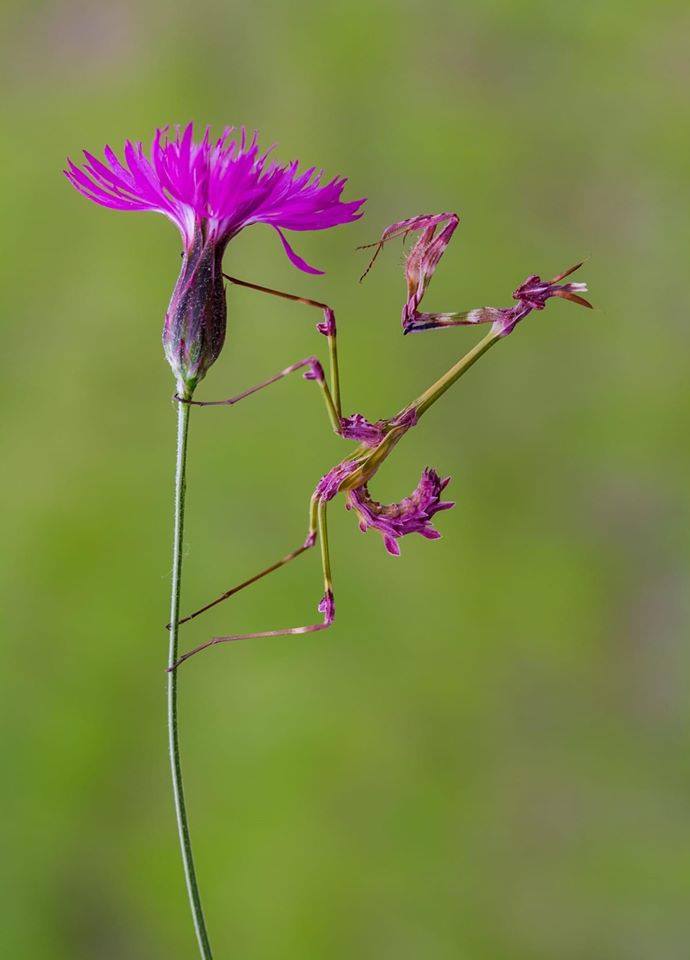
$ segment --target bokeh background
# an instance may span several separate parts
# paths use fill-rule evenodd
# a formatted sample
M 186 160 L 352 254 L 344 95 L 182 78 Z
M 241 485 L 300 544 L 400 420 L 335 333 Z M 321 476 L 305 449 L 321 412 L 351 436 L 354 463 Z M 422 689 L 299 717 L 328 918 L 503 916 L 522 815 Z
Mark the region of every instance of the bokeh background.
M 3 422 L 2 954 L 20 960 L 180 960 L 196 956 L 176 843 L 166 755 L 164 681 L 174 425 L 171 375 L 160 354 L 160 325 L 179 262 L 179 237 L 164 218 L 104 211 L 78 196 L 59 174 L 66 155 L 150 134 L 165 122 L 246 123 L 290 158 L 350 176 L 349 197 L 369 196 L 366 218 L 351 227 L 296 238 L 300 253 L 328 270 L 323 279 L 293 271 L 270 229 L 250 229 L 232 244 L 225 263 L 236 275 L 331 302 L 338 316 L 345 408 L 375 418 L 397 411 L 475 341 L 476 331 L 453 330 L 402 339 L 398 325 L 404 290 L 399 249 L 389 249 L 360 287 L 364 255 L 353 250 L 394 220 L 421 212 L 458 209 L 464 221 L 433 282 L 429 309 L 509 303 L 512 288 L 532 270 L 550 276 L 583 256 L 596 313 L 555 302 L 486 358 L 406 439 L 372 488 L 381 500 L 406 496 L 426 463 L 453 475 L 454 510 L 439 517 L 441 542 L 407 538 L 401 559 L 388 558 L 376 533 L 362 535 L 339 501 L 330 514 L 339 620 L 331 633 L 220 648 L 187 665 L 181 678 L 182 745 L 193 836 L 209 926 L 218 959 L 686 960 L 690 938 L 690 794 L 688 750 L 688 209 L 688 14 L 682 3 L 398 2 L 24 2 L 4 0 L 1 33 Z M 308 496 L 321 473 L 343 455 L 311 387 L 295 378 L 230 410 L 199 411 L 192 423 L 184 609 L 200 604 L 302 541 Z M 232 290 L 229 342 L 198 396 L 224 397 L 323 346 L 307 309 Z M 308 622 L 321 593 L 317 555 L 311 555 L 184 630 L 185 647 L 212 634 Z

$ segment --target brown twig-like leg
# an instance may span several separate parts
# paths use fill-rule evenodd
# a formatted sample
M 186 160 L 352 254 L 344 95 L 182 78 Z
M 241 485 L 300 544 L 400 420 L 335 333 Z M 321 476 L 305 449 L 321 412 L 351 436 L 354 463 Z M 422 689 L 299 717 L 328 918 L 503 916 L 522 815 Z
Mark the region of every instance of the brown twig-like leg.
M 316 511 L 318 532 L 321 543 L 321 554 L 324 582 L 324 594 L 318 606 L 319 611 L 323 614 L 323 622 L 288 628 L 255 632 L 243 634 L 214 637 L 179 657 L 171 669 L 175 669 L 182 663 L 198 653 L 210 647 L 224 643 L 247 639 L 252 639 L 300 635 L 324 630 L 328 628 L 334 620 L 335 614 L 328 543 L 326 513 L 327 505 L 325 501 L 312 499 L 312 512 Z M 255 581 L 269 570 L 248 581 L 239 588 Z
M 245 581 L 226 591 L 216 598 L 178 621 L 180 625 L 190 621 L 251 585 L 271 573 L 281 568 L 305 552 L 313 545 L 313 541 L 306 540 L 304 544 L 287 554 L 281 559 Z M 169 630 L 170 623 L 166 626 Z
M 306 368 L 304 379 L 317 381 L 321 389 L 330 421 L 335 433 L 340 435 L 341 431 L 340 418 L 336 408 L 329 388 L 326 382 L 321 364 L 315 356 L 310 356 L 290 365 L 275 375 L 251 387 L 232 397 L 215 401 L 201 401 L 184 399 L 176 395 L 178 402 L 200 407 L 217 406 L 231 406 L 301 369 Z
M 318 526 L 318 503 L 316 497 L 312 496 L 310 503 L 309 528 L 307 537 L 302 545 L 291 551 L 282 558 L 248 579 L 226 591 L 213 600 L 178 621 L 179 626 L 190 621 L 268 575 L 286 565 L 314 546 L 317 538 Z M 170 624 L 166 624 L 166 629 L 170 629 Z
M 317 324 L 317 330 L 327 337 L 329 346 L 331 391 L 338 417 L 342 416 L 342 408 L 337 350 L 337 331 L 334 311 L 326 304 L 309 298 L 303 297 L 239 279 L 226 274 L 222 275 L 233 284 L 318 309 L 323 312 L 323 321 Z

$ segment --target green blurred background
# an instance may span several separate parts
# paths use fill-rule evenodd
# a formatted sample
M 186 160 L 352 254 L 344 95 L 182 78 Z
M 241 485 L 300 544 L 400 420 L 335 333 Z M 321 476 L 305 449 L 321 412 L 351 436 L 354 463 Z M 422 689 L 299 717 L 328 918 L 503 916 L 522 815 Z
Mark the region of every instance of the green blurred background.
M 255 227 L 232 243 L 225 264 L 238 276 L 329 301 L 339 320 L 345 410 L 389 416 L 476 341 L 476 331 L 453 330 L 403 339 L 398 325 L 404 290 L 399 249 L 389 249 L 363 286 L 356 284 L 365 256 L 353 250 L 393 221 L 421 212 L 458 209 L 464 220 L 425 300 L 431 310 L 508 303 L 513 287 L 532 270 L 550 276 L 583 256 L 596 313 L 555 302 L 487 357 L 405 441 L 372 487 L 381 500 L 405 496 L 427 463 L 451 475 L 456 509 L 439 517 L 440 543 L 408 538 L 397 561 L 336 502 L 331 518 L 338 621 L 328 634 L 219 648 L 186 666 L 181 677 L 182 741 L 193 836 L 210 932 L 218 959 L 686 960 L 690 950 L 690 794 L 688 750 L 688 296 L 687 292 L 688 14 L 682 3 L 294 3 L 4 2 L 0 46 L 4 251 L 0 260 L 3 336 L 3 650 L 2 955 L 31 960 L 179 960 L 196 956 L 175 836 L 166 757 L 164 679 L 174 425 L 171 376 L 161 354 L 159 328 L 179 264 L 179 236 L 163 218 L 106 211 L 79 197 L 59 174 L 66 155 L 152 134 L 155 125 L 186 120 L 254 125 L 283 161 L 295 157 L 350 176 L 349 197 L 369 196 L 365 220 L 325 234 L 296 235 L 297 250 L 328 273 L 313 279 L 292 270 L 271 230 Z M 228 410 L 198 411 L 192 422 L 184 609 L 197 606 L 302 541 L 308 496 L 321 473 L 344 454 L 311 388 L 295 378 Z M 307 309 L 232 290 L 228 343 L 198 396 L 224 397 L 323 346 Z M 318 557 L 311 555 L 184 630 L 185 648 L 211 635 L 307 622 L 321 594 Z

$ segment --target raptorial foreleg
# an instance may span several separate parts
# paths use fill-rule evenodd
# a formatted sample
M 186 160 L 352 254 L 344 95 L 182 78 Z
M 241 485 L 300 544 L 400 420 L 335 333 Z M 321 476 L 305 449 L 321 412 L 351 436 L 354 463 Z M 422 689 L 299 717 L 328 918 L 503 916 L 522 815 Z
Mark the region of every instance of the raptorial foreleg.
M 402 325 L 404 334 L 446 327 L 486 324 L 491 324 L 493 331 L 502 337 L 513 330 L 515 325 L 534 309 L 542 309 L 549 297 L 555 296 L 570 300 L 586 307 L 592 306 L 578 294 L 586 290 L 586 285 L 578 283 L 559 283 L 583 264 L 578 264 L 548 281 L 543 281 L 536 275 L 529 276 L 513 293 L 513 298 L 519 302 L 513 308 L 482 307 L 460 312 L 426 312 L 418 309 L 437 266 L 447 247 L 460 220 L 456 213 L 443 213 L 435 215 L 423 215 L 398 222 L 384 230 L 379 241 L 366 247 L 375 247 L 374 254 L 362 278 L 367 274 L 385 243 L 394 238 L 421 231 L 420 236 L 405 258 L 405 268 L 408 296 L 402 312 Z
M 434 215 L 422 215 L 397 222 L 385 229 L 377 243 L 366 245 L 359 249 L 375 248 L 371 261 L 361 279 L 367 275 L 384 245 L 391 240 L 400 237 L 405 240 L 410 233 L 420 232 L 420 237 L 405 256 L 405 269 L 407 284 L 407 299 L 402 312 L 403 333 L 407 333 L 436 326 L 456 325 L 467 321 L 465 313 L 426 313 L 419 311 L 418 307 L 426 291 L 437 266 L 459 224 L 459 216 L 451 211 Z

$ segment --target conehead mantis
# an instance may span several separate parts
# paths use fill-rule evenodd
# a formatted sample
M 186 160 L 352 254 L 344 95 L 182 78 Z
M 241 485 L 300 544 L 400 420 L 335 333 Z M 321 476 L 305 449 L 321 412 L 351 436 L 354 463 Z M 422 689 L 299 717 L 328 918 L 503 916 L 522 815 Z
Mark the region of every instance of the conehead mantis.
M 327 506 L 339 493 L 344 495 L 347 509 L 356 512 L 362 532 L 371 527 L 380 533 L 388 553 L 399 555 L 398 539 L 413 532 L 432 540 L 441 536 L 431 523 L 434 514 L 454 506 L 441 498 L 450 478 L 441 478 L 435 470 L 426 467 L 414 492 L 397 503 L 381 504 L 372 498 L 367 486 L 407 432 L 418 425 L 424 414 L 493 346 L 507 337 L 530 312 L 543 309 L 550 298 L 557 297 L 591 308 L 591 304 L 580 295 L 588 290 L 584 283 L 562 282 L 583 264 L 579 263 L 548 281 L 532 274 L 514 290 L 512 307 L 483 307 L 461 312 L 429 313 L 419 308 L 437 266 L 460 222 L 457 214 L 448 212 L 434 215 L 421 215 L 395 223 L 384 230 L 378 242 L 366 246 L 375 249 L 363 280 L 387 242 L 413 234 L 420 234 L 406 257 L 407 298 L 402 311 L 402 329 L 405 334 L 457 326 L 491 325 L 487 334 L 422 393 L 389 418 L 371 422 L 360 414 L 344 417 L 342 413 L 335 313 L 327 304 L 224 275 L 230 283 L 311 307 L 323 313 L 316 329 L 327 338 L 329 351 L 329 379 L 316 355 L 299 360 L 260 383 L 226 399 L 217 401 L 197 401 L 177 397 L 178 402 L 200 407 L 233 405 L 295 372 L 303 371 L 303 378 L 318 383 L 333 432 L 356 446 L 321 478 L 310 499 L 307 535 L 303 543 L 274 563 L 178 621 L 186 623 L 294 560 L 319 542 L 320 546 L 324 593 L 317 608 L 322 617 L 319 622 L 293 627 L 214 637 L 180 656 L 171 669 L 211 646 L 244 639 L 305 634 L 328 628 L 336 618 L 327 525 Z

